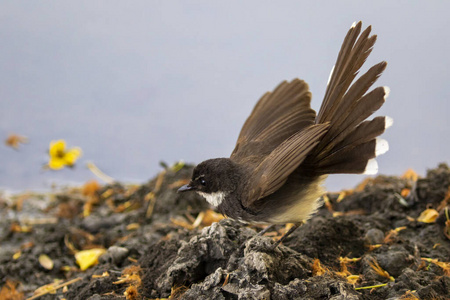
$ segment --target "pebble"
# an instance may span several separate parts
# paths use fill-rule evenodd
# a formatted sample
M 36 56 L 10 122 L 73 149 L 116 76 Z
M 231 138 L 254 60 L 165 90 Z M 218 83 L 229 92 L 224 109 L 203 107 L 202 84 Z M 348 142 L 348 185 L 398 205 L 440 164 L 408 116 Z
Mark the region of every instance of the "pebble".
M 370 245 L 381 244 L 383 241 L 385 237 L 384 233 L 380 230 L 375 228 L 368 230 L 364 238 L 365 242 Z

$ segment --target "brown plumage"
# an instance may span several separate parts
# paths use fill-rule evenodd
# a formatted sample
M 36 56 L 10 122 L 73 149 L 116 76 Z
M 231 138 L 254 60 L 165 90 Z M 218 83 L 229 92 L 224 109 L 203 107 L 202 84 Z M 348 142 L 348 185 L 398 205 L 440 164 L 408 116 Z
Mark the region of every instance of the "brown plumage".
M 295 79 L 289 82 L 284 81 L 271 92 L 267 92 L 257 103 L 243 126 L 234 149 L 229 159 L 223 158 L 207 160 L 196 167 L 191 182 L 179 191 L 195 190 L 227 216 L 249 222 L 284 223 L 290 222 L 299 223 L 309 218 L 321 204 L 319 198 L 324 192 L 321 186 L 327 174 L 340 173 L 375 173 L 378 168 L 374 158 L 388 150 L 387 142 L 378 138 L 393 121 L 387 117 L 377 117 L 372 120 L 365 120 L 382 106 L 389 91 L 385 86 L 369 90 L 387 66 L 387 62 L 381 62 L 375 65 L 355 81 L 361 67 L 371 52 L 377 36 L 370 36 L 370 26 L 361 33 L 361 21 L 351 27 L 345 38 L 330 77 L 321 107 L 317 115 L 310 107 L 311 95 L 308 86 L 303 80 Z

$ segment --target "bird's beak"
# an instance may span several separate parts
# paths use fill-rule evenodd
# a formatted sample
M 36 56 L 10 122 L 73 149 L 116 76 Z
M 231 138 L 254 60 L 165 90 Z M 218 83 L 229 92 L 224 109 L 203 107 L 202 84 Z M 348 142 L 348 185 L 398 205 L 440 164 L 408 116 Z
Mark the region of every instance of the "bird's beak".
M 194 189 L 193 187 L 188 184 L 187 184 L 185 185 L 184 185 L 178 189 L 177 193 L 178 191 L 178 193 L 183 192 L 189 191 Z

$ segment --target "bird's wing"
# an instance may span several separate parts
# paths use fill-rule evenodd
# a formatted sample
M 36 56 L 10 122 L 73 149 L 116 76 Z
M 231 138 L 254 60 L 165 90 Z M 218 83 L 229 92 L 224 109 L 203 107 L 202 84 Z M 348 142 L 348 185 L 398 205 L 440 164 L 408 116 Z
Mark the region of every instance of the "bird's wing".
M 328 129 L 328 123 L 322 124 L 312 125 L 296 133 L 282 143 L 271 152 L 253 172 L 248 184 L 247 193 L 243 195 L 241 199 L 242 203 L 245 207 L 251 206 L 254 202 L 271 194 L 278 190 L 286 181 L 291 173 L 299 166 L 310 152 L 318 143 L 321 137 L 325 134 Z
M 311 95 L 307 83 L 299 79 L 295 79 L 289 82 L 284 81 L 277 86 L 272 92 L 267 92 L 257 103 L 242 128 L 234 150 L 231 155 L 231 159 L 238 163 L 258 164 L 278 146 L 289 137 L 314 123 L 316 112 L 310 108 Z

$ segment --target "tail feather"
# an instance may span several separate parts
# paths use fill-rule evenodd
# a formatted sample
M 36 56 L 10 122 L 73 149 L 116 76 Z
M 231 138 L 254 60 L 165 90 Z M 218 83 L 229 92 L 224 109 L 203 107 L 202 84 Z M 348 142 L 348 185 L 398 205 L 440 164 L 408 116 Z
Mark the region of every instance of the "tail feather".
M 318 155 L 318 158 L 323 157 L 323 155 L 334 147 L 346 137 L 349 132 L 354 128 L 355 123 L 358 123 L 370 116 L 375 111 L 384 103 L 384 96 L 380 97 L 383 88 L 378 88 L 371 92 L 363 96 L 381 74 L 386 67 L 386 62 L 382 62 L 374 66 L 366 73 L 357 80 L 350 88 L 347 93 L 343 96 L 341 101 L 336 104 L 337 109 L 333 112 L 331 122 L 332 126 L 322 140 L 320 145 L 317 147 L 317 151 L 322 153 L 322 155 Z M 387 94 L 386 89 L 383 93 Z
M 329 80 L 323 103 L 316 118 L 316 123 L 329 123 L 329 129 L 309 156 L 305 161 L 304 166 L 314 166 L 313 170 L 317 174 L 350 173 L 375 173 L 379 168 L 374 158 L 388 150 L 387 141 L 377 138 L 392 123 L 390 118 L 384 117 L 378 117 L 371 120 L 365 120 L 382 106 L 389 92 L 388 88 L 379 87 L 367 92 L 386 68 L 387 63 L 383 61 L 375 65 L 355 81 L 357 74 L 371 52 L 376 40 L 376 35 L 370 36 L 371 27 L 366 28 L 360 35 L 362 23 L 358 22 L 351 27 L 341 47 L 336 63 Z
M 339 143 L 339 144 L 335 146 L 336 149 L 340 149 L 349 145 L 358 145 L 373 139 L 378 136 L 385 132 L 386 129 L 390 127 L 393 122 L 391 118 L 387 117 L 377 117 L 372 120 L 368 120 L 361 123 L 361 124 L 354 128 L 352 132 L 348 134 L 347 138 Z
M 370 54 L 376 40 L 376 36 L 368 37 L 371 30 L 370 26 L 363 32 L 357 41 L 356 41 L 361 29 L 362 23 L 358 22 L 355 26 L 350 29 L 344 41 L 339 54 L 328 84 L 324 99 L 316 119 L 316 123 L 324 123 L 331 120 L 336 111 L 339 107 L 339 103 L 354 79 L 357 75 L 360 68 Z
M 388 64 L 384 61 L 376 65 L 371 68 L 354 83 L 343 97 L 341 103 L 339 103 L 339 111 L 345 111 L 345 114 L 335 114 L 332 122 L 338 122 L 340 119 L 342 122 L 344 116 L 349 114 L 351 111 L 350 109 L 352 104 L 354 103 L 354 99 L 360 99 L 368 90 L 382 74 Z
M 346 170 L 351 170 L 356 173 L 364 173 L 366 167 L 369 160 L 375 157 L 376 147 L 377 142 L 376 139 L 372 139 L 371 141 L 352 147 L 343 148 L 335 152 L 324 159 L 321 160 L 317 165 L 321 172 L 325 174 L 342 173 Z
M 383 105 L 385 101 L 385 98 L 388 94 L 386 87 L 378 87 L 371 92 L 362 97 L 359 101 L 354 103 L 350 113 L 344 120 L 342 123 L 336 125 L 332 123 L 331 127 L 332 125 L 336 129 L 332 136 L 331 140 L 329 141 L 321 152 L 317 157 L 321 158 L 328 153 L 333 151 L 337 144 L 346 139 L 353 130 L 363 121 L 371 115 Z
M 336 97 L 332 97 L 332 93 L 336 93 L 334 87 L 339 87 L 339 82 L 341 79 L 342 72 L 345 71 L 345 61 L 347 61 L 354 43 L 361 29 L 362 23 L 360 22 L 357 24 L 352 26 L 348 32 L 341 47 L 336 63 L 330 76 L 329 83 L 327 87 L 326 93 L 317 117 L 316 120 L 320 123 L 324 123 L 325 119 L 324 113 L 329 111 L 333 103 L 333 99 Z

